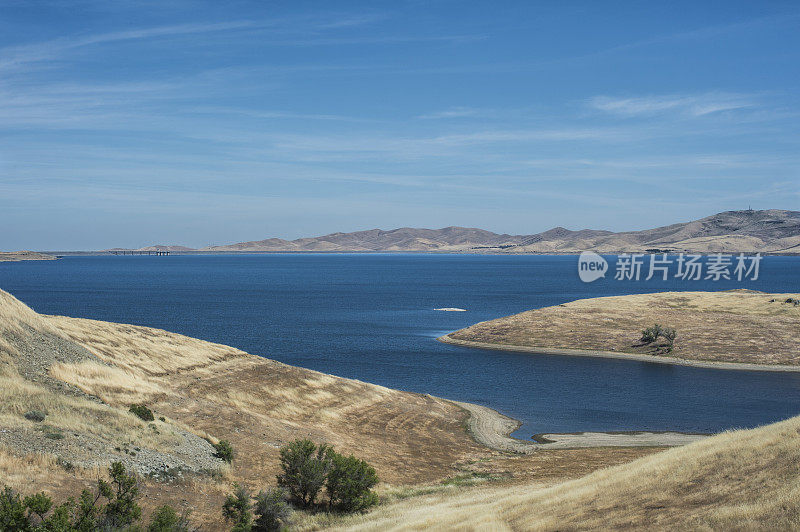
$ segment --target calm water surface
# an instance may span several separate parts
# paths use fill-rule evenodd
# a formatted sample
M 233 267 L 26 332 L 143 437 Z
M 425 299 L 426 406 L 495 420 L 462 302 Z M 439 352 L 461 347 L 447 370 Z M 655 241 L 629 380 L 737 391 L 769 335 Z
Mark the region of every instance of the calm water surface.
M 586 285 L 576 277 L 576 257 L 439 255 L 310 255 L 280 254 L 239 256 L 101 257 L 67 257 L 56 262 L 0 263 L 0 286 L 40 312 L 152 326 L 232 346 L 287 363 L 391 387 L 487 405 L 525 422 L 516 435 L 523 438 L 539 432 L 648 429 L 711 432 L 736 427 L 750 427 L 800 414 L 800 374 L 711 370 L 629 361 L 521 354 L 460 348 L 435 342 L 437 336 L 481 321 L 580 298 L 668 290 L 719 290 L 742 287 L 767 291 L 800 292 L 800 257 L 766 257 L 762 263 L 758 282 L 693 282 L 679 281 L 621 282 L 606 278 Z M 437 307 L 460 307 L 469 312 L 436 312 Z

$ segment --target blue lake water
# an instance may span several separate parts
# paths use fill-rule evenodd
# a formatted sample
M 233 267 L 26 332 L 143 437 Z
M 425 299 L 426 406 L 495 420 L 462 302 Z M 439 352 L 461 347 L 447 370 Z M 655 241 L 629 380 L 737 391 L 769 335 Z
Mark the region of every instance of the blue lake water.
M 800 257 L 765 257 L 757 281 L 615 281 L 611 275 L 586 285 L 577 278 L 575 256 L 549 256 L 279 254 L 234 256 L 133 256 L 67 257 L 57 261 L 0 263 L 0 286 L 40 312 L 151 326 L 233 346 L 290 364 L 401 389 L 487 405 L 524 422 L 518 437 L 529 437 L 532 433 L 635 429 L 713 432 L 729 428 L 755 426 L 800 414 L 800 374 L 700 369 L 630 361 L 522 354 L 461 348 L 435 342 L 435 337 L 480 321 L 587 297 L 671 290 L 718 290 L 742 288 L 781 292 L 800 292 Z M 468 312 L 436 312 L 437 307 L 460 307 Z

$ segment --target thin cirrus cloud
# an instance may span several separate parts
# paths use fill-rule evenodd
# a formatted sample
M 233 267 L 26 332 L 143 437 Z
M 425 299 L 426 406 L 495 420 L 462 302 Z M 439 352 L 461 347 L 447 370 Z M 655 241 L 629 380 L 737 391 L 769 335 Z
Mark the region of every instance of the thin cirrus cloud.
M 464 107 L 456 107 L 441 111 L 419 115 L 415 118 L 429 120 L 471 117 L 478 115 L 478 111 L 475 109 Z
M 276 40 L 270 44 L 283 45 L 304 45 L 317 44 L 321 45 L 335 43 L 335 39 L 321 37 L 318 32 L 352 28 L 379 20 L 377 16 L 352 16 L 317 20 L 312 18 L 288 19 L 240 20 L 211 23 L 192 23 L 168 25 L 84 35 L 67 36 L 40 42 L 0 48 L 0 69 L 24 68 L 33 63 L 57 59 L 70 50 L 96 45 L 125 41 L 145 40 L 170 37 L 251 30 L 271 30 L 282 35 L 309 35 L 309 38 Z M 452 36 L 420 37 L 421 38 L 383 36 L 378 38 L 352 39 L 353 44 L 368 42 L 405 42 L 419 39 L 423 40 L 432 39 L 450 40 L 473 39 L 473 36 Z
M 60 38 L 42 42 L 9 47 L 0 49 L 0 68 L 21 67 L 31 63 L 55 59 L 67 51 L 87 46 L 129 40 L 140 40 L 161 37 L 225 31 L 257 27 L 253 21 L 234 21 L 230 22 L 203 24 L 188 24 L 172 25 L 130 30 Z
M 588 105 L 594 109 L 614 114 L 629 116 L 643 116 L 664 113 L 678 113 L 693 116 L 702 116 L 718 112 L 735 110 L 755 107 L 759 104 L 753 96 L 738 94 L 729 94 L 707 93 L 708 94 L 684 95 L 661 95 L 625 98 L 605 96 L 596 96 L 588 100 Z

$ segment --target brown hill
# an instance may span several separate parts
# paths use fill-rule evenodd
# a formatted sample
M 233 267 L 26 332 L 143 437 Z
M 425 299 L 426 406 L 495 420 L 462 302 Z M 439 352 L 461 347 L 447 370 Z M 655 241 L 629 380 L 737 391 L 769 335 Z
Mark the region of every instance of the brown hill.
M 275 484 L 279 447 L 297 438 L 310 437 L 367 460 L 376 467 L 381 481 L 379 491 L 384 498 L 402 497 L 487 479 L 551 482 L 581 476 L 596 469 L 653 453 L 653 449 L 598 449 L 556 450 L 516 457 L 477 444 L 466 430 L 467 412 L 452 402 L 426 395 L 409 393 L 282 364 L 228 347 L 146 327 L 38 314 L 0 289 L 0 491 L 5 484 L 25 495 L 45 491 L 60 501 L 95 483 L 110 461 L 121 461 L 140 476 L 145 513 L 166 502 L 181 510 L 192 509 L 191 520 L 206 530 L 228 530 L 222 522 L 221 503 L 235 481 L 257 491 Z M 229 439 L 237 452 L 230 467 L 214 456 L 208 440 Z M 157 417 L 149 424 L 127 411 L 131 403 L 146 403 Z M 45 414 L 43 422 L 25 415 L 35 411 Z
M 477 228 L 449 227 L 441 229 L 402 228 L 386 231 L 378 229 L 348 233 L 335 233 L 319 237 L 285 240 L 276 238 L 203 248 L 203 251 L 231 252 L 445 252 L 502 253 L 577 253 L 588 250 L 606 253 L 625 253 L 664 250 L 679 252 L 710 253 L 723 252 L 800 253 L 800 212 L 783 210 L 744 210 L 724 212 L 698 220 L 640 231 L 617 232 L 587 229 L 574 231 L 560 227 L 532 235 L 517 235 L 499 234 Z

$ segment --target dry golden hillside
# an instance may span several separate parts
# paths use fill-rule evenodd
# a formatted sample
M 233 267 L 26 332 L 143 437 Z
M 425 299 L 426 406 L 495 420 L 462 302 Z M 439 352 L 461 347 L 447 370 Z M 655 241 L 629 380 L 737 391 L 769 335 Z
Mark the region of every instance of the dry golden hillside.
M 772 294 L 745 290 L 718 292 L 671 292 L 583 299 L 556 306 L 538 309 L 474 325 L 445 336 L 441 340 L 485 347 L 501 347 L 525 350 L 571 349 L 621 354 L 656 355 L 663 361 L 678 360 L 793 366 L 800 368 L 800 345 L 797 341 L 797 333 L 800 328 L 800 305 L 793 302 L 800 299 L 799 294 Z M 676 329 L 678 334 L 671 353 L 658 352 L 650 345 L 640 345 L 641 331 L 655 323 Z
M 39 315 L 7 293 L 0 290 L 0 480 L 23 493 L 46 491 L 59 500 L 93 484 L 110 461 L 119 460 L 142 475 L 145 512 L 164 502 L 192 511 L 193 519 L 207 530 L 222 529 L 220 505 L 235 480 L 257 490 L 274 485 L 280 446 L 302 436 L 333 444 L 338 450 L 364 458 L 376 467 L 380 478 L 379 492 L 388 498 L 438 490 L 487 479 L 500 483 L 536 481 L 549 484 L 653 453 L 655 448 L 554 450 L 521 457 L 478 445 L 465 430 L 467 412 L 449 401 L 423 395 L 407 393 L 290 366 L 244 353 L 239 350 L 155 329 L 81 319 Z M 213 449 L 204 438 L 230 440 L 238 453 L 231 467 L 213 457 Z M 129 404 L 143 402 L 155 411 L 157 421 L 147 424 L 128 412 Z M 33 409 L 47 412 L 43 423 L 24 418 Z
M 350 518 L 340 528 L 363 530 L 412 530 L 435 529 L 468 530 L 588 530 L 593 529 L 648 530 L 797 530 L 800 526 L 800 416 L 789 420 L 752 430 L 725 433 L 685 446 L 658 453 L 627 464 L 601 470 L 580 479 L 545 488 L 535 484 L 506 487 L 479 487 L 457 495 L 439 493 L 381 508 L 369 515 Z

